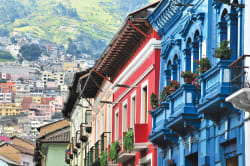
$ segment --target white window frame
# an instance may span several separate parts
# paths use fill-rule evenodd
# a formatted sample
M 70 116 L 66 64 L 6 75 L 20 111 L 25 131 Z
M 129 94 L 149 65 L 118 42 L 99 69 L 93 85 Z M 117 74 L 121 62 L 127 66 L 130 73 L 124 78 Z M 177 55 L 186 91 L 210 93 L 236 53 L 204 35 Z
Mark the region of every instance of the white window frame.
M 136 125 L 136 89 L 131 95 L 131 102 L 130 117 L 130 128 L 134 128 L 135 123 Z M 133 113 L 133 98 L 135 98 L 135 107 L 134 105 L 135 111 L 134 109 L 135 112 Z M 135 117 L 133 117 L 135 121 L 133 123 L 132 120 L 133 122 L 132 115 Z
M 115 112 L 115 124 L 114 130 L 115 134 L 115 140 L 116 142 L 119 138 L 119 107 Z M 116 114 L 117 116 L 118 114 L 118 119 L 116 119 L 117 118 Z
M 123 102 L 122 107 L 122 131 L 125 132 L 128 130 L 128 100 L 127 99 Z M 126 125 L 127 125 L 125 128 L 124 123 L 124 117 L 125 115 L 126 117 L 126 122 L 127 120 Z M 126 114 L 126 115 L 124 113 L 124 109 L 125 105 L 127 107 Z
M 149 87 L 148 84 L 148 80 L 144 81 L 141 85 L 141 108 L 140 121 L 141 123 L 145 123 L 146 116 L 145 118 L 144 116 L 145 119 L 143 119 L 143 89 L 146 87 L 147 87 L 147 104 L 146 109 L 148 112 L 148 103 L 149 105 L 148 98 Z M 147 124 L 148 121 L 148 117 L 146 122 Z

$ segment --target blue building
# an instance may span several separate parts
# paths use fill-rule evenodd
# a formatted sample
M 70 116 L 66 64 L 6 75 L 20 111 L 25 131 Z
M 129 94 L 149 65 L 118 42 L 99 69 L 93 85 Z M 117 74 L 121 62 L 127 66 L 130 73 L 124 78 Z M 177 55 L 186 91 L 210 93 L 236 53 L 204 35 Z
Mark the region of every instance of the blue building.
M 231 79 L 230 64 L 243 55 L 244 47 L 243 43 L 244 29 L 244 0 L 162 0 L 154 11 L 149 15 L 148 19 L 154 29 L 158 32 L 162 39 L 160 82 L 160 93 L 171 80 L 176 80 L 180 82 L 180 87 L 173 93 L 167 97 L 167 101 L 163 102 L 160 107 L 151 112 L 153 119 L 153 126 L 151 134 L 149 138 L 151 142 L 158 147 L 158 166 L 172 165 L 181 166 L 245 166 L 245 160 L 244 113 L 236 109 L 229 103 L 225 101 L 226 97 L 233 93 L 237 87 L 232 87 Z M 194 62 L 205 57 L 209 59 L 212 67 L 199 76 L 198 87 L 192 84 L 185 84 L 181 75 L 181 71 L 188 71 L 197 72 L 198 64 Z M 215 50 L 220 44 L 224 40 L 230 41 L 231 55 L 229 59 L 225 60 L 213 57 Z

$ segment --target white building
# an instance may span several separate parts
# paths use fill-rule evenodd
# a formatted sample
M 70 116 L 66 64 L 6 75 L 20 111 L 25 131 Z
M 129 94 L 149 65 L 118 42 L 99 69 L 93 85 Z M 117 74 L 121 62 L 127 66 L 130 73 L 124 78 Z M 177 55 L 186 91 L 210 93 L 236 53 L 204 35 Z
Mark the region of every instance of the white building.
M 226 101 L 232 103 L 234 107 L 243 111 L 245 111 L 245 165 L 248 166 L 250 165 L 250 140 L 249 142 L 250 134 L 250 83 L 250 30 L 249 32 L 250 26 L 250 22 L 248 21 L 250 17 L 250 1 L 246 0 L 245 3 L 245 12 L 244 35 L 244 56 L 243 56 L 236 60 L 235 67 L 237 71 L 241 65 L 241 72 L 236 74 L 242 75 L 241 79 L 243 79 L 244 80 L 239 80 L 238 83 L 242 81 L 244 82 L 241 85 L 241 89 L 237 91 L 230 96 L 226 98 Z

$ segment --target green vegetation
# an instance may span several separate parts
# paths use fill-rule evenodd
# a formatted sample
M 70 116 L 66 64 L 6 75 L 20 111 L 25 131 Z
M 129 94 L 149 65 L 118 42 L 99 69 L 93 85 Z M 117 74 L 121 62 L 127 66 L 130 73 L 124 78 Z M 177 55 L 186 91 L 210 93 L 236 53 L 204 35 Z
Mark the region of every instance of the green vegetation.
M 78 0 L 24 0 L 20 1 L 12 0 L 2 0 L 0 3 L 0 15 L 2 19 L 0 21 L 0 35 L 8 35 L 8 32 L 14 32 L 29 33 L 33 36 L 62 45 L 68 43 L 68 38 L 78 42 L 81 47 L 79 51 L 90 54 L 94 56 L 99 56 L 106 46 L 106 45 L 116 32 L 127 14 L 157 0 Z
M 158 101 L 159 103 L 158 98 L 158 97 L 156 93 L 151 93 L 150 99 L 151 103 L 150 101 L 151 105 L 151 108 L 154 109 L 158 106 Z
M 11 61 L 15 61 L 15 59 L 11 54 L 11 53 L 6 51 L 0 50 L 0 62 L 6 62 Z
M 123 147 L 125 151 L 127 151 L 131 152 L 133 150 L 134 146 L 134 133 L 132 129 L 130 128 L 126 134 L 125 135 L 124 142 L 123 143 Z
M 117 142 L 113 142 L 110 148 L 110 158 L 112 161 L 117 159 L 118 155 L 119 152 L 121 148 L 120 143 L 116 141 Z
M 105 152 L 102 152 L 100 160 L 100 165 L 103 166 L 107 166 L 108 162 L 108 155 L 107 151 L 103 151 Z

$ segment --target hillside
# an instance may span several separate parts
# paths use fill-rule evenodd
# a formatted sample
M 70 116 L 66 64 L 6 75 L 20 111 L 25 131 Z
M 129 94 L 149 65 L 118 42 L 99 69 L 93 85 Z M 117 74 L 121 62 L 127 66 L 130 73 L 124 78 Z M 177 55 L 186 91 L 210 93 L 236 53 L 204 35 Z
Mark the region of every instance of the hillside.
M 2 19 L 0 21 L 0 34 L 6 34 L 14 31 L 18 32 L 29 33 L 33 36 L 46 40 L 54 42 L 60 45 L 67 43 L 67 39 L 70 38 L 75 41 L 78 41 L 81 46 L 81 51 L 94 55 L 99 55 L 103 50 L 108 42 L 116 32 L 118 28 L 128 13 L 138 9 L 156 0 L 77 0 L 24 0 L 20 1 L 16 0 L 0 0 L 0 15 Z

